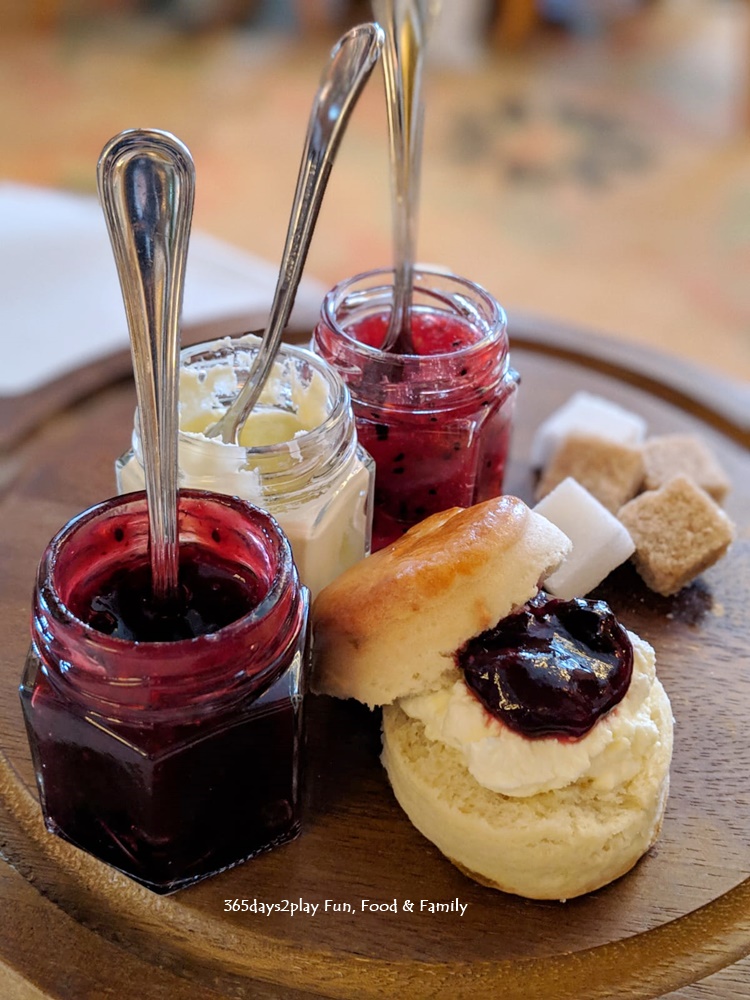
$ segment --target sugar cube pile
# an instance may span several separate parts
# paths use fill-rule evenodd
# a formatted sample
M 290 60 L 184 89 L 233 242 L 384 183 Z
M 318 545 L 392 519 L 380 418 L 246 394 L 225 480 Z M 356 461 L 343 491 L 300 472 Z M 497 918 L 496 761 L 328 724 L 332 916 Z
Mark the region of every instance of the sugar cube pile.
M 668 434 L 648 437 L 646 421 L 616 404 L 587 392 L 578 392 L 541 424 L 532 443 L 531 465 L 539 471 L 535 510 L 560 527 L 573 542 L 572 551 L 561 567 L 545 581 L 545 588 L 562 599 L 586 595 L 614 569 L 630 557 L 649 589 L 666 596 L 674 594 L 723 557 L 734 536 L 734 526 L 720 506 L 730 488 L 730 481 L 705 442 L 692 434 Z

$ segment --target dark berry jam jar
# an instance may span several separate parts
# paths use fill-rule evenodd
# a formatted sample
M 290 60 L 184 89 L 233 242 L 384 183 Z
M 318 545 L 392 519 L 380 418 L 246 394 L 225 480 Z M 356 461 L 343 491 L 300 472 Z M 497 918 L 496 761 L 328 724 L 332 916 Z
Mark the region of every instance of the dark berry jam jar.
M 373 537 L 373 550 L 385 546 L 428 515 L 453 506 L 467 506 L 501 494 L 518 377 L 509 362 L 506 318 L 502 308 L 488 292 L 469 280 L 444 272 L 418 270 L 415 274 L 410 354 L 382 350 L 393 296 L 393 271 L 380 270 L 354 276 L 333 288 L 324 299 L 320 321 L 313 335 L 312 348 L 334 367 L 350 389 L 360 443 L 376 461 Z
M 42 558 L 34 596 L 31 646 L 21 686 L 21 699 L 47 828 L 155 891 L 166 894 L 294 838 L 300 830 L 302 711 L 309 659 L 307 591 L 300 586 L 288 541 L 272 517 L 240 499 L 185 489 L 179 499 L 180 607 L 158 615 L 151 608 L 147 508 L 144 493 L 133 493 L 101 503 L 75 518 L 52 540 Z

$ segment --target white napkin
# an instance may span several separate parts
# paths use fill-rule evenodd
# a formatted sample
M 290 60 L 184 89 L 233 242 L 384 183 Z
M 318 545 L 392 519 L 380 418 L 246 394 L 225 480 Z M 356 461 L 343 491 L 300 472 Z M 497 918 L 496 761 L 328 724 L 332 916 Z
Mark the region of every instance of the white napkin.
M 0 184 L 0 395 L 9 396 L 24 393 L 86 363 L 129 345 L 126 322 L 116 269 L 103 214 L 96 198 L 10 183 Z M 183 313 L 183 325 L 231 318 L 258 311 L 265 318 L 276 283 L 278 267 L 195 230 L 191 236 L 186 272 Z M 296 322 L 314 324 L 325 288 L 306 278 L 300 287 L 295 308 Z

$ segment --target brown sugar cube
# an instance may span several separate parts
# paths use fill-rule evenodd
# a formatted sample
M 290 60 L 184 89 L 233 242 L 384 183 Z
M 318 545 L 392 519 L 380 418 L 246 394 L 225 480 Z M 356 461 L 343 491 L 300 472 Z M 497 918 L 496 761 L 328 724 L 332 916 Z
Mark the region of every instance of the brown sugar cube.
M 644 489 L 650 490 L 659 488 L 675 475 L 683 474 L 689 477 L 719 503 L 723 501 L 730 487 L 729 480 L 710 449 L 702 439 L 689 434 L 669 434 L 649 438 L 643 445 L 644 471 Z
M 595 435 L 575 433 L 564 438 L 543 471 L 537 486 L 536 501 L 542 499 L 566 478 L 572 477 L 612 513 L 617 513 L 622 505 L 637 493 L 643 481 L 643 461 L 640 447 L 621 443 Z
M 723 556 L 734 536 L 734 527 L 728 517 L 709 495 L 684 474 L 674 477 L 659 489 L 642 493 L 624 505 L 617 516 L 630 533 L 636 548 L 633 560 L 637 570 L 649 588 L 666 597 L 675 593 Z

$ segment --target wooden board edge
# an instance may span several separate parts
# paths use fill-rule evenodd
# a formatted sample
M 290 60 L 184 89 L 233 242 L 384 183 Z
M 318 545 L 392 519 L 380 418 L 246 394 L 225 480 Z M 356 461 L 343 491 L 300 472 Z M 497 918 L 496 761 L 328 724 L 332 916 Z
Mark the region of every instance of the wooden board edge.
M 251 950 L 218 920 L 205 920 L 190 911 L 182 911 L 167 897 L 155 896 L 44 830 L 36 801 L 24 787 L 5 755 L 0 751 L 0 853 L 33 887 L 87 930 L 90 923 L 108 944 L 114 944 L 145 961 L 161 961 L 175 968 L 190 967 L 201 985 L 226 986 L 229 991 L 254 980 L 292 989 L 305 988 L 333 1000 L 383 1000 L 407 993 L 416 1000 L 446 998 L 477 1000 L 494 996 L 501 983 L 505 1000 L 547 1000 L 551 996 L 581 1000 L 649 1000 L 704 978 L 750 954 L 750 878 L 701 908 L 664 924 L 623 940 L 549 958 L 470 962 L 455 961 L 411 963 L 342 955 L 311 949 L 261 935 Z M 62 877 L 57 887 L 44 882 L 43 871 L 57 869 Z M 157 927 L 160 933 L 156 948 L 150 938 Z M 34 954 L 25 956 L 26 965 L 33 970 Z M 307 982 L 299 981 L 299 968 L 303 967 Z M 102 912 L 109 913 L 111 920 L 102 922 Z

